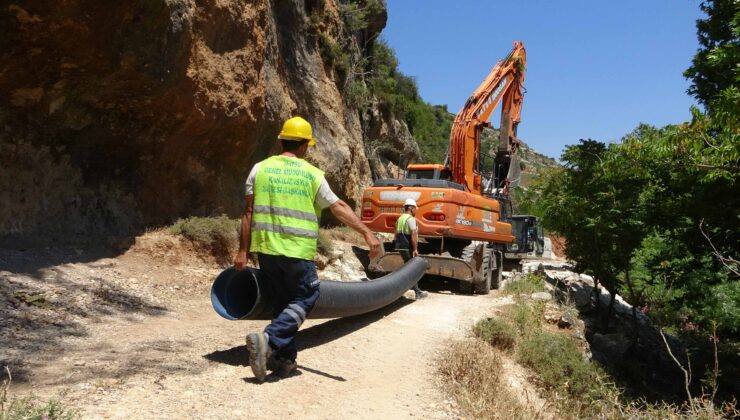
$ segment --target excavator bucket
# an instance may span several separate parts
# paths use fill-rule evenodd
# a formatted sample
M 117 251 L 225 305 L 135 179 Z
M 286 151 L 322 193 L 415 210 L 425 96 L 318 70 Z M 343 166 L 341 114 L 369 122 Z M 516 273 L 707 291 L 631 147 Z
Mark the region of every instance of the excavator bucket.
M 521 181 L 521 164 L 520 159 L 517 154 L 512 155 L 507 176 L 507 180 L 509 181 L 509 187 L 511 188 L 519 186 Z

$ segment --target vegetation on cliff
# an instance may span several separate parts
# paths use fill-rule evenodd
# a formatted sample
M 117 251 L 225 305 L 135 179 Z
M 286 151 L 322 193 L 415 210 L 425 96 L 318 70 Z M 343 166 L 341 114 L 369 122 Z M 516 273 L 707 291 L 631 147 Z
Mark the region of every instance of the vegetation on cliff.
M 413 77 L 403 74 L 398 68 L 398 60 L 393 50 L 376 29 L 376 17 L 385 13 L 385 3 L 379 0 L 346 0 L 340 2 L 340 13 L 349 34 L 331 34 L 322 29 L 321 21 L 326 7 L 325 0 L 314 0 L 309 3 L 310 27 L 316 31 L 324 60 L 332 66 L 336 75 L 336 81 L 342 92 L 348 106 L 363 113 L 377 104 L 386 120 L 396 119 L 405 123 L 421 151 L 421 156 L 411 156 L 410 158 L 433 162 L 442 162 L 445 156 L 452 122 L 454 118 L 445 105 L 432 105 L 424 101 L 419 94 L 417 84 Z M 400 160 L 395 163 L 403 165 L 410 162 Z M 368 138 L 368 142 L 373 143 L 380 139 Z M 377 152 L 383 153 L 383 148 L 376 148 Z

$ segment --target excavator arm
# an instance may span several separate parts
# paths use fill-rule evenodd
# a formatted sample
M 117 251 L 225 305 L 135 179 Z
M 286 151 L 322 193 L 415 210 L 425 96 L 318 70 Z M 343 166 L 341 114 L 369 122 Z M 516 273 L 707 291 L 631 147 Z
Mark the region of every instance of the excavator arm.
M 480 136 L 482 129 L 490 126 L 489 117 L 498 105 L 502 103 L 500 138 L 494 171 L 495 188 L 505 188 L 508 184 L 507 176 L 511 163 L 519 144 L 516 134 L 518 125 L 520 121 L 523 98 L 523 84 L 526 62 L 526 52 L 522 42 L 516 40 L 512 50 L 507 57 L 496 64 L 486 78 L 470 97 L 455 118 L 451 132 L 447 161 L 452 174 L 453 181 L 465 186 L 467 190 L 480 195 L 482 179 L 479 160 L 481 143 Z

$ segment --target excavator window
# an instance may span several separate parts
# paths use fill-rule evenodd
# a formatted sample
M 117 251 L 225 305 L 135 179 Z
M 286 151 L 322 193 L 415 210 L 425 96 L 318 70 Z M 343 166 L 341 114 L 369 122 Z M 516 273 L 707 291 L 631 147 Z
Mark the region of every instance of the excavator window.
M 439 179 L 439 170 L 427 169 L 429 170 L 414 169 L 407 172 L 406 179 Z

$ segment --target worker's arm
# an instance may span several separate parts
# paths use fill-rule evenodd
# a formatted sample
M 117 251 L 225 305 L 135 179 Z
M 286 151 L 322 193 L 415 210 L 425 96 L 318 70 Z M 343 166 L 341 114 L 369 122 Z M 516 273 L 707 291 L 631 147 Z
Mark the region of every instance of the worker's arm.
M 339 200 L 328 207 L 333 214 L 333 215 L 343 223 L 364 236 L 364 238 L 370 250 L 369 254 L 371 260 L 377 255 L 380 250 L 380 242 L 370 229 L 366 227 L 356 215 L 350 206 L 341 200 Z
M 246 266 L 248 258 L 248 254 L 251 243 L 251 226 L 253 207 L 254 195 L 246 195 L 246 206 L 241 221 L 241 227 L 240 246 L 234 261 L 234 267 L 238 270 L 243 270 Z
M 411 239 L 412 257 L 414 257 L 418 256 L 418 251 L 417 247 L 418 243 L 418 228 L 411 231 L 411 236 L 410 234 Z

